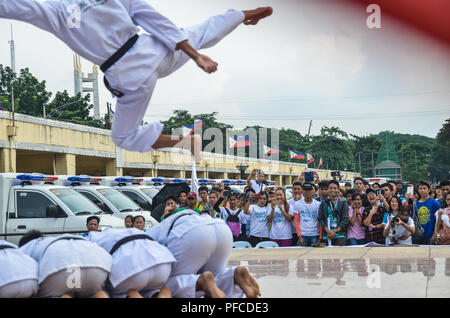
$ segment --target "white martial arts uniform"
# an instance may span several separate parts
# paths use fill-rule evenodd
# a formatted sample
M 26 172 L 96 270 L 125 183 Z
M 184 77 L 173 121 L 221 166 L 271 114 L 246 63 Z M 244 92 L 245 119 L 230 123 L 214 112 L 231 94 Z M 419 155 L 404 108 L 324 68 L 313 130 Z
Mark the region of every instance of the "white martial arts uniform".
M 118 61 L 106 71 L 105 75 L 111 87 L 125 94 L 118 99 L 112 127 L 111 136 L 116 145 L 126 150 L 144 152 L 151 151 L 163 128 L 162 123 L 156 122 L 141 126 L 146 111 L 158 78 L 167 76 L 178 69 L 188 61 L 189 57 L 180 50 L 175 51 L 177 43 L 187 40 L 197 50 L 213 46 L 245 20 L 244 12 L 229 9 L 225 14 L 212 17 L 201 24 L 179 30 L 172 22 L 152 8 L 146 0 L 59 0 L 55 1 L 21 0 L 0 0 L 0 18 L 18 19 L 27 22 L 52 33 L 63 41 L 76 53 L 97 65 L 101 65 L 138 32 L 138 25 L 151 34 L 143 34 L 129 51 Z
M 166 284 L 171 290 L 173 297 L 186 298 L 193 298 L 204 294 L 201 292 L 197 294 L 195 288 L 198 275 L 206 271 L 211 271 L 214 275 L 217 286 L 230 298 L 239 298 L 243 297 L 243 292 L 238 286 L 234 284 L 234 275 L 235 267 L 226 268 L 231 253 L 233 240 L 231 232 L 229 228 L 224 221 L 216 218 L 202 216 L 191 210 L 185 210 L 174 214 L 164 220 L 159 224 L 147 230 L 147 231 L 155 240 L 168 247 L 177 260 L 172 269 L 171 276 Z M 175 224 L 169 234 L 169 230 L 173 223 Z
M 112 265 L 112 257 L 103 249 L 95 244 L 80 236 L 66 234 L 56 237 L 43 237 L 30 241 L 19 249 L 30 256 L 39 263 L 39 287 L 38 296 L 43 297 L 58 297 L 64 294 L 69 294 L 73 296 L 86 297 L 90 297 L 103 288 L 105 284 Z
M 26 298 L 31 297 L 37 293 L 38 287 L 38 263 L 32 258 L 21 251 L 13 244 L 3 240 L 0 240 L 0 247 L 9 247 L 4 249 L 0 249 L 0 298 Z
M 169 277 L 173 263 L 177 260 L 167 248 L 156 241 L 145 239 L 137 239 L 125 243 L 118 248 L 113 254 L 112 268 L 109 277 L 108 287 L 113 297 L 126 297 L 129 290 L 133 289 L 141 292 L 147 297 L 151 297 L 163 287 Z M 90 232 L 89 236 L 89 240 L 99 245 L 109 252 L 118 241 L 122 239 L 130 236 L 142 234 L 146 235 L 146 233 L 135 228 L 127 229 L 109 229 L 102 232 Z

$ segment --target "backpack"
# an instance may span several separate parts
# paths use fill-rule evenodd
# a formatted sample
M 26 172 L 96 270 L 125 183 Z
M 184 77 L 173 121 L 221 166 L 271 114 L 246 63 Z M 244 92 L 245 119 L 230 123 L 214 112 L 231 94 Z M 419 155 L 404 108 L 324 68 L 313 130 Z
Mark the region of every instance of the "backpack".
M 228 215 L 227 220 L 226 218 L 226 223 L 229 227 L 234 237 L 238 237 L 240 234 L 240 221 L 238 216 L 242 210 L 241 209 L 235 214 L 231 214 L 231 210 L 230 212 L 229 208 L 226 208 Z
M 418 214 L 416 203 L 414 201 L 413 208 L 413 219 L 415 228 L 415 232 L 412 236 L 412 243 L 415 244 L 422 244 L 425 242 L 424 231 L 419 219 Z

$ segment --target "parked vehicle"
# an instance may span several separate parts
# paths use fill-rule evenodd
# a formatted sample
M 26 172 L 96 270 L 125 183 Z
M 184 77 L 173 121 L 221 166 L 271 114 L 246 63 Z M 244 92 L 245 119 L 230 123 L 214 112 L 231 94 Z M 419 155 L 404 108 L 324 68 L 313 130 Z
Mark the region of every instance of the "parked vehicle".
M 47 235 L 57 235 L 63 232 L 76 233 L 86 233 L 86 220 L 89 216 L 98 215 L 101 219 L 100 228 L 117 228 L 124 227 L 123 221 L 117 217 L 105 214 L 101 209 L 79 193 L 68 187 L 55 184 L 58 180 L 58 176 L 50 176 L 39 174 L 0 173 L 0 238 L 16 244 L 25 233 L 31 230 L 38 230 Z

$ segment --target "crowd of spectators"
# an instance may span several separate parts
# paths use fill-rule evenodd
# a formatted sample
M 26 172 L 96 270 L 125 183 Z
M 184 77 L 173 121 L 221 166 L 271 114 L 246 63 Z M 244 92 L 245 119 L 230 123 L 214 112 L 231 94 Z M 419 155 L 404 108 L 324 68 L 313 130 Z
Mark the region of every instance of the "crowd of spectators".
M 405 192 L 401 182 L 374 183 L 370 184 L 362 178 L 358 177 L 342 186 L 337 180 L 320 180 L 318 174 L 314 172 L 314 181 L 305 182 L 305 174 L 300 175 L 298 181 L 294 182 L 290 188 L 292 195 L 287 199 L 286 187 L 268 187 L 263 172 L 254 170 L 249 176 L 244 193 L 239 193 L 223 183 L 213 185 L 211 190 L 206 186 L 201 186 L 197 193 L 181 191 L 178 195 L 166 197 L 166 208 L 160 220 L 180 211 L 189 209 L 207 217 L 213 217 L 223 219 L 231 229 L 234 241 L 248 241 L 253 247 L 263 241 L 274 241 L 281 247 L 294 246 L 319 246 L 330 245 L 335 246 L 375 244 L 383 245 L 408 244 L 450 244 L 450 180 L 443 180 L 435 187 L 424 180 L 416 184 L 409 183 Z M 125 228 L 135 227 L 143 231 L 145 224 L 143 216 L 127 216 L 124 221 Z M 87 231 L 98 231 L 99 219 L 96 215 L 87 219 Z
M 253 247 L 261 241 L 275 241 L 280 247 L 293 246 L 319 246 L 330 245 L 335 246 L 375 244 L 385 245 L 404 244 L 408 245 L 415 244 L 450 244 L 450 181 L 443 179 L 435 189 L 430 183 L 423 181 L 416 184 L 408 184 L 409 189 L 405 193 L 402 183 L 391 181 L 382 184 L 378 183 L 370 184 L 362 178 L 358 177 L 342 186 L 337 180 L 321 181 L 318 174 L 314 172 L 314 180 L 306 183 L 304 173 L 291 185 L 292 197 L 287 200 L 286 187 L 270 187 L 264 182 L 264 172 L 253 170 L 249 178 L 244 193 L 238 193 L 225 184 L 215 184 L 210 191 L 205 185 L 199 188 L 199 197 L 194 193 L 181 193 L 175 198 L 178 210 L 188 208 L 204 215 L 223 219 L 231 229 L 234 241 L 248 241 Z

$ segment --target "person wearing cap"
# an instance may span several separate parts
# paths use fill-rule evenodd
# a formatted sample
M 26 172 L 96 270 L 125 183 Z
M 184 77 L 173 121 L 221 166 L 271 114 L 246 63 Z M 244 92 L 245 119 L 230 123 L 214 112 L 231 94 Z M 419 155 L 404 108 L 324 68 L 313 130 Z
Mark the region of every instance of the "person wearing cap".
M 293 206 L 298 202 L 302 200 L 304 200 L 303 193 L 302 183 L 298 181 L 297 181 L 293 183 L 292 188 L 292 198 L 288 200 L 288 203 L 292 206 Z M 291 246 L 297 246 L 299 239 L 295 225 L 295 213 L 294 215 L 294 219 L 292 222 L 292 237 L 293 235 L 292 242 Z
M 293 205 L 294 215 L 294 222 L 298 237 L 299 237 L 299 242 L 301 246 L 311 246 L 319 241 L 319 224 L 318 220 L 319 210 L 321 203 L 314 199 L 314 194 L 315 190 L 314 186 L 310 183 L 303 183 L 303 193 L 304 199 L 296 201 Z

